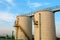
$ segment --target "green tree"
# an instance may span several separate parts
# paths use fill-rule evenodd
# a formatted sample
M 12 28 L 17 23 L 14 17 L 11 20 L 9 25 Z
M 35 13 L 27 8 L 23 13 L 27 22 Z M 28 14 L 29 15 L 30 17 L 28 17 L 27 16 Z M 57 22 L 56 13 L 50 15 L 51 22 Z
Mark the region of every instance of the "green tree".
M 12 39 L 14 39 L 14 31 L 12 31 Z

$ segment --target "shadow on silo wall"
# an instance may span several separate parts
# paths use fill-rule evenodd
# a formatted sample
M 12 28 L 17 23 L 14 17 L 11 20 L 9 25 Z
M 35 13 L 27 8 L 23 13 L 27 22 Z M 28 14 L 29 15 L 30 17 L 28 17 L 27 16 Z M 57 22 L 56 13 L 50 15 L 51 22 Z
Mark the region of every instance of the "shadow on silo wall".
M 56 38 L 56 40 L 60 40 L 60 38 Z M 34 35 L 32 39 L 33 40 L 34 40 Z
M 58 40 L 60 40 L 60 38 L 55 38 Z

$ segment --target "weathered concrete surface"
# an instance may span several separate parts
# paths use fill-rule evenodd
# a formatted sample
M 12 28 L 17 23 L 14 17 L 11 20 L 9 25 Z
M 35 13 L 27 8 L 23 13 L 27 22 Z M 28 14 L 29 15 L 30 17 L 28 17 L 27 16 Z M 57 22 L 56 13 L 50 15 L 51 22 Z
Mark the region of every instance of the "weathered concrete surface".
M 54 13 L 52 11 L 46 10 L 41 10 L 43 11 L 36 12 L 34 16 L 35 20 L 35 22 L 39 25 L 35 25 L 34 30 L 34 39 L 37 40 L 56 40 L 56 34 L 55 29 L 55 25 L 54 21 L 55 23 L 54 18 Z M 40 13 L 40 17 L 39 15 Z M 39 22 L 36 22 L 37 21 Z
M 18 22 L 18 27 L 16 27 L 16 38 L 15 39 L 28 40 L 32 40 L 32 19 L 28 16 L 19 16 L 16 18 L 20 20 L 16 21 Z

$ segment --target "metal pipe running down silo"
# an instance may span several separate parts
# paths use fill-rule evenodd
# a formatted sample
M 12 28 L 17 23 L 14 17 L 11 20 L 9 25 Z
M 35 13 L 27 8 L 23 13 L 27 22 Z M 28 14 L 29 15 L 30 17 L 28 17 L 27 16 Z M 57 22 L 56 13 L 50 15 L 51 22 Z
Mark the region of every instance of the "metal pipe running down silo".
M 19 24 L 15 27 L 19 27 L 18 28 L 17 32 L 19 33 L 15 33 L 17 34 L 15 35 L 19 37 L 14 39 L 16 39 L 27 40 L 32 40 L 32 21 L 31 17 L 27 16 L 17 16 L 17 20 L 18 19 L 16 23 Z
M 34 16 L 34 40 L 41 40 L 41 14 L 39 13 L 35 13 Z

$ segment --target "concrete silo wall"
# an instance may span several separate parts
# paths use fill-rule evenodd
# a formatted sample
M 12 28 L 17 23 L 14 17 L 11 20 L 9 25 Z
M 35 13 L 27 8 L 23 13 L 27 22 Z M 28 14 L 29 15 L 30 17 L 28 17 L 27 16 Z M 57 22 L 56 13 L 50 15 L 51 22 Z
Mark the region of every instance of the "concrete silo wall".
M 42 11 L 40 11 L 35 14 L 36 15 L 35 20 L 37 20 L 38 21 L 38 25 L 37 26 L 35 25 L 35 28 L 34 28 L 35 30 L 34 31 L 35 38 L 36 40 L 56 40 L 55 23 L 54 23 L 54 13 L 52 11 L 49 11 L 49 10 L 42 10 Z M 39 15 L 40 14 L 40 16 Z M 36 36 L 38 36 L 36 37 Z M 38 14 L 38 15 L 37 14 Z M 38 17 L 37 16 L 38 16 Z M 38 33 L 37 33 L 38 32 Z
M 39 12 L 41 13 L 41 32 L 42 30 L 41 35 L 42 40 L 56 40 L 56 36 L 55 27 L 54 14 L 53 12 L 48 10 L 49 11 L 46 10 L 44 11 Z
M 25 40 L 32 40 L 32 21 L 31 17 L 27 16 L 19 16 L 16 18 L 20 19 L 18 21 L 18 27 L 19 25 L 18 30 L 18 34 L 16 33 L 18 37 L 18 39 Z

